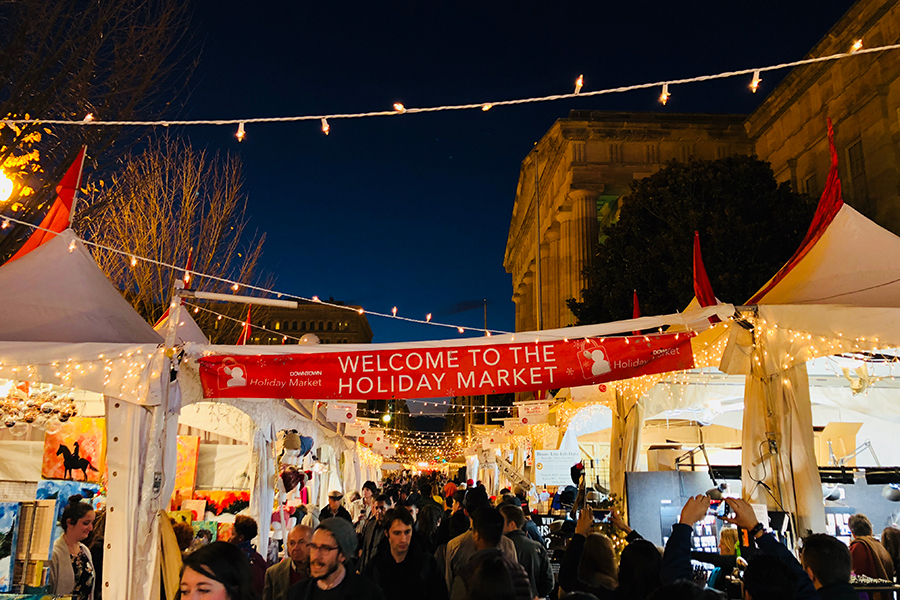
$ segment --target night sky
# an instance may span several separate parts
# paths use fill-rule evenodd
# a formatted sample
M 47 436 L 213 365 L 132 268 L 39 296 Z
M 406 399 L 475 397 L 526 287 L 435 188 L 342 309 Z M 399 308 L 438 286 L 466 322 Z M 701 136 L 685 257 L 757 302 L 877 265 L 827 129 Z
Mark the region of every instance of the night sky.
M 571 92 L 578 74 L 585 74 L 584 91 L 770 65 L 800 59 L 826 34 L 852 3 L 846 0 L 725 2 L 485 2 L 246 2 L 194 0 L 191 30 L 203 52 L 178 118 L 241 118 L 387 110 L 397 101 L 410 107 L 493 101 Z M 658 104 L 658 90 L 495 109 L 330 121 L 331 135 L 322 135 L 319 122 L 249 125 L 245 142 L 237 144 L 234 127 L 199 127 L 182 130 L 196 145 L 239 153 L 243 160 L 252 226 L 267 234 L 263 266 L 277 277 L 278 290 L 302 296 L 336 299 L 388 314 L 395 304 L 402 315 L 472 326 L 482 325 L 481 300 L 488 299 L 488 327 L 510 331 L 514 326 L 511 280 L 502 263 L 521 161 L 552 124 L 573 109 L 732 113 L 750 113 L 787 71 L 764 74 L 760 94 L 749 93 L 749 78 L 672 87 L 668 106 Z M 458 337 L 457 331 L 369 317 L 377 342 Z M 458 313 L 460 305 L 478 305 L 476 309 Z

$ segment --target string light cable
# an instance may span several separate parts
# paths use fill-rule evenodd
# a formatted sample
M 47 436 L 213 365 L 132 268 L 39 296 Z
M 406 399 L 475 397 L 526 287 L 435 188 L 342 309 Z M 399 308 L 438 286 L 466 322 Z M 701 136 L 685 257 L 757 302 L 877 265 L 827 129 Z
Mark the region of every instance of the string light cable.
M 758 86 L 762 73 L 812 64 L 833 61 L 867 54 L 900 49 L 900 43 L 869 48 L 861 48 L 861 41 L 857 41 L 848 52 L 787 62 L 764 67 L 756 67 L 679 79 L 675 79 L 588 91 L 584 91 L 577 82 L 575 92 L 509 100 L 426 107 L 407 107 L 398 103 L 390 110 L 348 113 L 226 119 L 105 121 L 94 118 L 90 120 L 42 119 L 5 119 L 0 122 L 8 124 L 32 124 L 90 126 L 129 126 L 154 127 L 210 125 L 219 126 L 238 126 L 238 139 L 244 140 L 245 125 L 252 124 L 315 121 L 321 122 L 323 131 L 327 134 L 331 126 L 326 126 L 329 120 L 367 118 L 459 110 L 478 110 L 485 111 L 498 106 L 509 106 L 612 94 L 662 87 L 666 100 L 670 95 L 667 87 L 751 75 Z M 583 85 L 581 76 L 578 81 Z
M 480 332 L 486 334 L 507 334 L 512 333 L 503 330 L 487 329 L 476 327 L 467 327 L 435 321 L 429 318 L 419 319 L 397 315 L 395 306 L 391 314 L 373 311 L 322 301 L 316 296 L 309 298 L 270 289 L 225 278 L 190 270 L 191 278 L 203 278 L 227 284 L 235 291 L 241 288 L 275 296 L 279 298 L 285 298 L 318 304 L 369 316 L 374 316 L 414 323 L 455 329 L 460 333 L 467 331 Z M 184 267 L 149 258 L 81 238 L 76 235 L 76 239 L 86 245 L 118 254 L 127 258 L 133 267 L 139 261 L 157 265 L 178 271 L 185 271 Z M 35 230 L 46 232 L 56 236 L 60 233 L 26 221 L 3 215 L 0 220 L 7 223 L 11 222 L 29 227 Z M 69 247 L 70 252 L 74 250 L 74 241 Z

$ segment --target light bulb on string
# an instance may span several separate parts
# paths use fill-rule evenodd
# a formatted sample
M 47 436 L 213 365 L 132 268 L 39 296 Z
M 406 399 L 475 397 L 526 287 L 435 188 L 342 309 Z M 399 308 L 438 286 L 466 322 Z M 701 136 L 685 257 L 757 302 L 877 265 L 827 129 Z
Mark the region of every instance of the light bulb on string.
M 491 103 L 484 103 L 481 108 L 483 112 L 486 112 L 490 110 L 493 106 Z
M 0 170 L 0 203 L 5 202 L 11 197 L 14 188 L 13 181 L 4 173 Z M 8 227 L 8 219 L 4 224 L 3 228 Z
M 669 92 L 668 87 L 668 83 L 664 83 L 662 87 L 662 91 L 659 97 L 659 101 L 665 106 L 671 94 Z
M 860 38 L 855 41 L 851 47 L 849 54 L 850 53 L 854 53 L 862 49 L 863 45 L 863 40 Z
M 426 316 L 426 322 L 430 322 L 432 318 L 432 313 L 428 313 Z
M 83 122 L 90 122 L 94 121 L 94 117 L 93 113 L 87 113 L 83 120 Z
M 246 135 L 244 122 L 240 122 L 238 125 L 238 129 L 236 135 L 237 141 L 242 142 L 243 141 Z
M 396 317 L 398 309 L 395 305 L 392 309 L 392 315 Z
M 232 290 L 236 292 L 238 291 L 240 286 L 239 285 L 238 283 L 234 283 L 231 287 L 232 287 Z
M 583 86 L 584 81 L 583 74 L 576 79 L 575 84 L 574 94 L 579 94 Z
M 130 265 L 131 267 L 135 267 L 137 264 L 137 259 L 136 257 L 132 255 L 130 258 Z
M 403 104 L 398 102 L 393 104 L 393 110 L 399 114 L 401 114 L 407 112 L 407 110 Z
M 326 118 L 323 117 L 321 120 L 321 127 L 322 131 L 326 136 L 329 134 L 330 130 L 330 126 Z
M 754 71 L 752 80 L 749 86 L 752 92 L 752 93 L 756 93 L 761 82 L 760 70 Z
M 10 223 L 9 219 L 4 219 L 4 220 L 1 227 L 0 225 L 0 228 L 5 229 L 9 227 Z

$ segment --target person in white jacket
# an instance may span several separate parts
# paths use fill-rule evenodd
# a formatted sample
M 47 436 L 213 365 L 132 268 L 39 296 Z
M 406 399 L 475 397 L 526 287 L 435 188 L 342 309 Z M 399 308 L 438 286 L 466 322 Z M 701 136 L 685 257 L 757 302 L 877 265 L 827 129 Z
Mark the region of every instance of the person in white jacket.
M 55 542 L 52 553 L 49 570 L 49 580 L 52 596 L 71 595 L 72 600 L 92 600 L 95 582 L 95 573 L 90 551 L 83 542 L 92 531 L 95 513 L 90 504 L 82 501 L 82 496 L 74 495 L 69 498 L 68 504 L 64 510 L 60 522 L 64 533 Z

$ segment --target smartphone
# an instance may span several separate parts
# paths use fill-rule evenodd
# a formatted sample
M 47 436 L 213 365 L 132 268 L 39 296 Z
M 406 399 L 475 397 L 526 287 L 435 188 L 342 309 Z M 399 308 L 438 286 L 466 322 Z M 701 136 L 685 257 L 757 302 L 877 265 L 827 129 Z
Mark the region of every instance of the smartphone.
M 730 518 L 734 516 L 734 512 L 725 500 L 720 500 L 716 508 L 715 515 L 719 519 Z
M 594 523 L 601 523 L 608 522 L 611 510 L 605 509 L 593 509 L 593 515 Z

